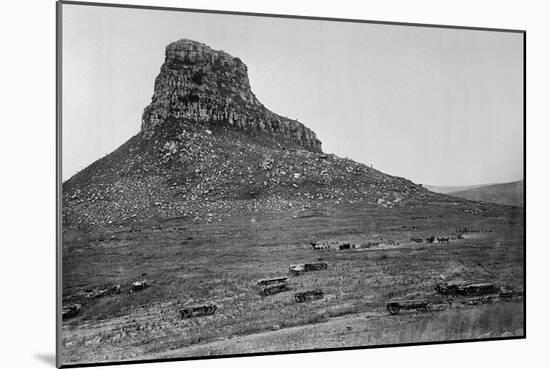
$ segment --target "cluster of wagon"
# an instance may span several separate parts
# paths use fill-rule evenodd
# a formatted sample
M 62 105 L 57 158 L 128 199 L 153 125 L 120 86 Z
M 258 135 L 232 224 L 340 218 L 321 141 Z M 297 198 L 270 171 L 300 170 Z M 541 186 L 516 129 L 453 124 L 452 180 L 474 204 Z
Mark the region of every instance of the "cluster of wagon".
M 109 286 L 104 286 L 87 289 L 69 296 L 65 299 L 68 303 L 62 306 L 62 319 L 69 319 L 78 315 L 83 307 L 88 301 L 114 295 L 120 294 L 123 290 L 121 284 L 117 284 Z M 151 283 L 146 280 L 134 281 L 127 291 L 131 294 L 137 292 L 141 291 L 149 287 Z
M 426 238 L 414 237 L 410 239 L 410 240 L 417 243 L 421 243 L 425 242 L 429 244 L 434 244 L 437 240 L 437 243 L 449 243 L 450 239 L 450 237 L 446 237 L 442 236 L 442 237 L 431 236 Z
M 289 283 L 289 277 L 283 276 L 267 279 L 262 279 L 257 282 L 260 296 L 267 296 L 291 290 Z M 289 266 L 289 276 L 297 276 L 303 273 L 314 271 L 326 270 L 328 268 L 328 264 L 324 262 L 312 262 L 314 263 L 293 264 Z M 323 299 L 324 295 L 323 291 L 320 289 L 316 289 L 312 290 L 308 290 L 295 292 L 294 296 L 294 300 L 299 303 L 307 302 L 313 300 Z
M 114 294 L 119 294 L 122 289 L 120 285 L 115 285 L 111 287 L 101 289 L 97 288 L 93 290 L 78 295 L 80 303 L 75 303 L 64 305 L 62 309 L 62 319 L 70 319 L 78 315 L 81 310 L 83 303 L 92 298 L 102 297 Z M 257 283 L 259 290 L 259 295 L 264 297 L 282 292 L 290 291 L 289 280 L 288 276 L 279 277 L 259 280 Z M 180 318 L 185 319 L 213 315 L 217 310 L 217 306 L 213 304 L 189 306 L 178 310 Z M 289 266 L 289 276 L 296 276 L 307 272 L 325 270 L 328 268 L 328 264 L 324 262 L 311 262 L 313 263 L 293 264 Z M 303 303 L 324 298 L 324 292 L 320 289 L 314 289 L 295 292 L 294 297 L 294 302 Z M 133 282 L 129 289 L 129 293 L 134 293 L 142 291 L 151 286 L 147 280 Z
M 379 242 L 375 242 L 371 241 L 362 243 L 357 243 L 334 241 L 318 241 L 314 242 L 311 242 L 312 249 L 317 250 L 326 250 L 331 249 L 342 250 L 363 249 L 367 249 L 373 246 L 379 246 L 382 244 Z M 394 246 L 395 243 L 392 239 L 386 243 Z
M 496 286 L 492 283 L 479 283 L 447 282 L 434 285 L 435 293 L 440 297 L 431 298 L 392 300 L 386 302 L 386 308 L 390 315 L 396 315 L 402 310 L 414 310 L 420 312 L 429 312 L 436 305 L 441 305 L 441 296 L 445 296 L 449 304 L 456 300 L 469 305 L 494 302 L 500 300 L 508 300 L 524 296 L 523 293 Z M 309 263 L 293 264 L 289 266 L 288 275 L 258 280 L 257 285 L 259 295 L 263 297 L 269 296 L 292 290 L 289 279 L 308 272 L 328 270 L 328 263 L 319 261 Z M 62 313 L 63 319 L 69 319 L 78 315 L 84 303 L 88 300 L 120 293 L 122 289 L 120 284 L 111 286 L 94 288 L 72 296 L 72 303 L 63 306 Z M 185 319 L 214 315 L 218 308 L 213 304 L 187 306 L 177 311 L 180 318 Z M 316 289 L 296 291 L 293 298 L 296 303 L 304 303 L 325 298 L 323 289 Z M 311 242 L 313 250 L 334 248 L 341 250 L 360 248 L 361 246 L 345 242 L 332 243 L 326 242 Z M 145 290 L 151 285 L 147 280 L 132 282 L 128 293 L 134 293 Z M 449 238 L 440 238 L 432 237 L 428 239 L 410 239 L 416 242 L 448 242 Z M 371 243 L 362 247 L 371 247 Z
M 508 300 L 522 298 L 523 294 L 521 291 L 516 291 L 503 287 L 499 287 L 493 283 L 467 283 L 458 281 L 446 282 L 437 284 L 433 287 L 438 295 L 447 297 L 447 302 L 450 304 L 454 302 L 462 303 L 468 305 L 474 305 L 488 303 L 492 303 L 501 300 Z M 402 310 L 415 310 L 421 312 L 432 311 L 432 306 L 437 303 L 436 299 L 405 299 L 403 300 L 391 300 L 386 302 L 386 308 L 391 315 L 396 315 Z
M 289 283 L 289 277 L 285 276 L 275 277 L 276 278 L 261 279 L 257 281 L 259 295 L 263 297 L 273 295 L 291 290 Z M 179 316 L 183 319 L 213 315 L 217 310 L 217 306 L 212 303 L 207 305 L 203 305 L 187 307 L 179 310 Z M 302 273 L 319 270 L 326 270 L 329 264 L 322 262 L 313 262 L 315 263 L 294 264 L 289 267 L 289 275 L 296 276 Z M 309 302 L 309 301 L 322 299 L 325 293 L 320 289 L 299 291 L 294 294 L 294 300 L 299 303 Z

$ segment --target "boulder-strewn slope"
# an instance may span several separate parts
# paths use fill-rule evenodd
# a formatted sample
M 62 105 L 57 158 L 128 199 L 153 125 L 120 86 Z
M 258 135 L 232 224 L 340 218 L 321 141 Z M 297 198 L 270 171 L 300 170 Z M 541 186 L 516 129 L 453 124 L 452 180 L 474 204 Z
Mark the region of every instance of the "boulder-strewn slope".
M 141 132 L 112 153 L 90 165 L 63 184 L 63 221 L 66 226 L 83 226 L 142 221 L 156 217 L 175 217 L 184 216 L 210 221 L 243 211 L 295 211 L 354 203 L 382 207 L 403 206 L 412 202 L 439 201 L 447 202 L 456 200 L 429 191 L 405 179 L 387 175 L 357 162 L 322 153 L 321 143 L 313 132 L 302 124 L 282 117 L 269 111 L 256 99 L 249 86 L 246 66 L 239 60 L 222 51 L 215 51 L 203 44 L 182 39 L 167 46 L 165 61 L 157 78 L 152 102 L 144 111 Z
M 389 176 L 351 160 L 300 149 L 281 149 L 267 138 L 254 138 L 233 129 L 221 126 L 209 127 L 211 134 L 200 124 L 183 128 L 176 135 L 157 136 L 147 141 L 138 134 L 111 154 L 99 160 L 66 182 L 63 187 L 63 211 L 66 224 L 103 224 L 111 222 L 148 219 L 155 216 L 162 217 L 187 216 L 213 220 L 238 212 L 256 209 L 266 211 L 295 210 L 358 202 L 374 206 L 395 206 L 410 200 L 424 200 L 438 196 L 405 179 Z

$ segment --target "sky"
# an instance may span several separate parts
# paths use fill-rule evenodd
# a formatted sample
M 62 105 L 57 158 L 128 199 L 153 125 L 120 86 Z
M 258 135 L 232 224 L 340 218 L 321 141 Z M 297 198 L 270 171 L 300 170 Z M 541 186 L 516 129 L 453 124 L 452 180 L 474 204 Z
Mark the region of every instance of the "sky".
M 389 174 L 407 178 L 416 183 L 446 186 L 455 186 L 516 181 L 523 178 L 523 34 L 517 33 L 293 19 L 83 6 L 64 4 L 62 27 L 62 179 L 66 180 L 96 160 L 113 151 L 140 130 L 142 111 L 151 101 L 155 79 L 164 60 L 165 45 L 182 38 L 196 40 L 240 58 L 247 66 L 252 90 L 262 103 L 277 114 L 298 120 L 314 131 L 322 142 L 323 151 L 363 163 Z

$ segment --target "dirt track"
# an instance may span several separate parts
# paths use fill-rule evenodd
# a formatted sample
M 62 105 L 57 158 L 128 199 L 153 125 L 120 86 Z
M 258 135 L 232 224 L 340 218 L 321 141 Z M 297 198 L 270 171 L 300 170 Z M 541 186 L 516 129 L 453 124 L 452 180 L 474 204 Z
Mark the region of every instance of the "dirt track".
M 253 353 L 345 347 L 430 342 L 445 340 L 463 340 L 483 338 L 491 338 L 523 335 L 523 305 L 519 302 L 515 302 L 479 307 L 472 307 L 427 313 L 406 313 L 399 316 L 391 316 L 380 312 L 356 314 L 341 317 L 331 318 L 326 322 L 249 335 L 178 349 L 151 358 L 195 357 L 199 356 L 222 355 L 236 352 Z M 511 322 L 502 322 L 507 317 L 512 317 Z

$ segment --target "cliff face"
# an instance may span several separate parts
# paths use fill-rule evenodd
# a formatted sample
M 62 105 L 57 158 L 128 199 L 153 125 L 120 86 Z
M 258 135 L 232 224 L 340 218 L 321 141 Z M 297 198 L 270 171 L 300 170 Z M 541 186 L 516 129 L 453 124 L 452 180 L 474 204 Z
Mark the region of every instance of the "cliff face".
M 216 51 L 204 44 L 189 40 L 183 39 L 166 46 L 165 61 L 155 81 L 154 93 L 151 104 L 145 108 L 142 119 L 142 134 L 145 139 L 151 138 L 155 133 L 163 129 L 163 125 L 168 121 L 228 124 L 237 128 L 252 132 L 264 133 L 282 142 L 289 141 L 313 152 L 321 152 L 321 143 L 313 132 L 298 121 L 279 116 L 266 108 L 256 97 L 251 90 L 248 78 L 246 65 L 240 60 L 222 51 Z

